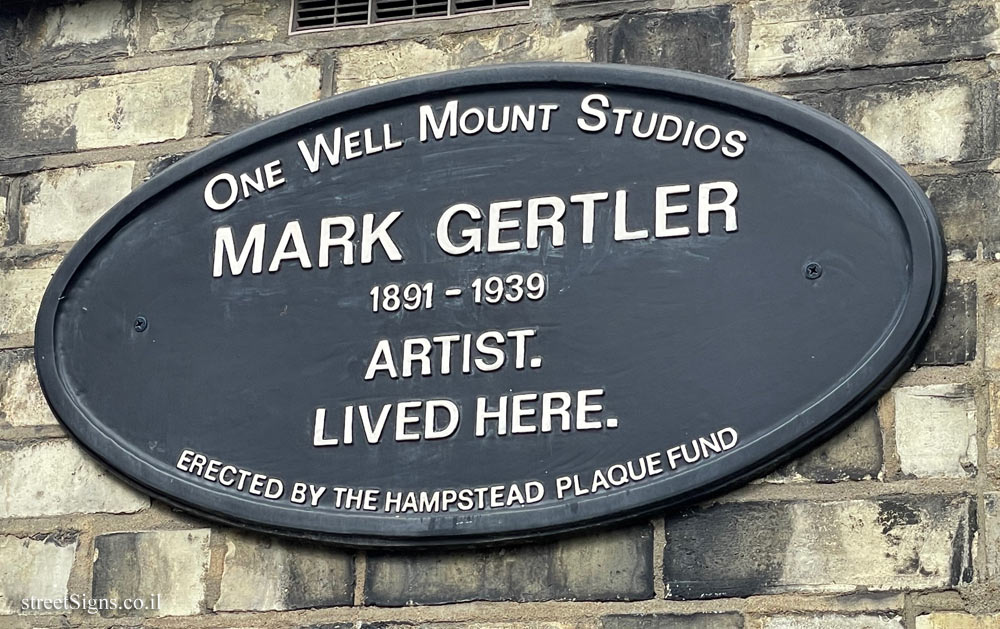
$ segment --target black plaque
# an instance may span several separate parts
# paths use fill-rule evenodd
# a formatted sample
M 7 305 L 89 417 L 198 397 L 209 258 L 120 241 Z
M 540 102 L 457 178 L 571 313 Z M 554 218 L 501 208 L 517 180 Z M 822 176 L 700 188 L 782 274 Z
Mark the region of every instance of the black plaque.
M 927 199 L 901 168 L 870 142 L 823 114 L 776 96 L 725 81 L 680 72 L 588 64 L 530 64 L 436 74 L 349 93 L 283 114 L 209 146 L 150 180 L 109 211 L 70 252 L 45 294 L 36 328 L 36 361 L 44 391 L 57 416 L 88 449 L 124 478 L 164 500 L 207 516 L 257 529 L 363 545 L 465 544 L 552 534 L 690 502 L 744 483 L 826 438 L 873 403 L 912 361 L 940 301 L 945 264 L 939 227 Z

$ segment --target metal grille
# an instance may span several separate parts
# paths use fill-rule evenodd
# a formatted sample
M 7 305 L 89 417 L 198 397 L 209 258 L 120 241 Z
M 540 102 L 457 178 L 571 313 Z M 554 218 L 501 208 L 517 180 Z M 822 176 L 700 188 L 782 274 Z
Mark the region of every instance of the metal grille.
M 365 25 L 388 22 L 442 17 L 495 10 L 530 6 L 530 0 L 293 0 L 291 27 L 291 33 L 297 33 L 341 27 Z

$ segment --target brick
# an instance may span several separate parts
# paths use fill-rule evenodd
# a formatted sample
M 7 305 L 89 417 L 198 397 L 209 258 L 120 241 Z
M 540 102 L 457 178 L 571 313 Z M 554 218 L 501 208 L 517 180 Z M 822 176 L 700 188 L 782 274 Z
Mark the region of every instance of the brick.
M 765 479 L 772 482 L 811 481 L 828 483 L 838 481 L 871 479 L 878 477 L 882 468 L 882 440 L 878 420 L 872 409 L 841 432 L 806 455 L 788 464 Z
M 977 428 L 974 396 L 970 386 L 962 384 L 940 384 L 897 388 L 893 392 L 896 446 L 902 474 L 915 477 L 967 477 L 975 474 L 978 462 L 976 432 Z
M 975 158 L 995 150 L 978 139 L 988 132 L 989 115 L 981 110 L 985 106 L 980 88 L 953 76 L 942 79 L 918 81 L 902 84 L 878 85 L 852 90 L 835 90 L 830 93 L 804 94 L 798 99 L 841 120 L 867 137 L 901 164 L 952 162 Z
M 829 501 L 769 501 L 726 503 L 694 509 L 667 520 L 664 559 L 664 575 L 668 599 L 700 599 L 748 596 L 758 594 L 914 590 L 948 588 L 971 580 L 972 542 L 975 531 L 975 500 L 968 496 L 895 496 L 876 499 Z
M 193 88 L 196 72 L 195 66 L 177 66 L 85 79 L 58 80 L 0 89 L 0 158 L 99 148 L 138 145 L 182 138 L 187 134 L 193 115 Z
M 18 447 L 11 444 L 4 444 L 0 450 L 0 518 L 47 516 L 77 513 L 131 513 L 149 507 L 149 499 L 133 490 L 106 472 L 76 444 L 68 440 L 56 439 L 38 442 Z
M 0 269 L 0 348 L 31 345 L 38 308 L 43 294 L 57 265 L 51 260 L 45 260 L 37 264 L 21 268 Z
M 952 280 L 947 283 L 943 301 L 931 334 L 916 361 L 917 365 L 956 365 L 972 362 L 976 356 L 977 326 L 977 288 L 975 282 Z
M 271 57 L 227 60 L 218 64 L 214 72 L 214 84 L 210 107 L 210 128 L 213 133 L 230 133 L 253 123 L 319 99 L 322 75 L 320 66 L 304 53 L 298 53 Z
M 53 426 L 59 424 L 48 406 L 40 387 L 34 365 L 33 352 L 29 349 L 0 351 L 0 426 L 19 427 Z
M 735 613 L 700 613 L 698 614 L 650 614 L 629 616 L 623 615 L 607 616 L 601 619 L 601 629 L 742 629 L 744 625 L 742 615 Z
M 344 92 L 397 79 L 436 71 L 507 62 L 555 60 L 562 61 L 591 61 L 592 53 L 588 42 L 592 30 L 589 25 L 580 24 L 570 29 L 563 30 L 547 28 L 527 29 L 521 27 L 501 28 L 437 37 L 427 43 L 420 41 L 401 41 L 348 48 L 338 51 L 335 84 L 337 92 Z
M 307 543 L 288 542 L 269 537 L 231 534 L 227 536 L 227 547 L 221 584 L 221 594 L 214 607 L 215 611 L 262 611 L 299 609 L 353 604 L 354 576 L 353 558 L 351 554 Z
M 0 615 L 23 613 L 54 613 L 43 609 L 22 611 L 21 601 L 26 598 L 49 599 L 61 599 L 67 595 L 68 582 L 73 564 L 77 545 L 76 536 L 51 536 L 40 539 L 15 537 L 10 535 L 0 535 Z
M 960 612 L 936 612 L 919 616 L 915 620 L 915 629 L 1000 629 L 1000 614 L 987 614 L 979 615 Z
M 1000 174 L 989 172 L 975 172 L 953 175 L 944 175 L 917 177 L 916 181 L 923 187 L 931 201 L 941 222 L 943 234 L 946 242 L 949 260 L 976 260 L 982 248 L 982 257 L 988 260 L 1000 260 L 1000 217 L 990 199 L 1000 197 Z
M 117 162 L 92 166 L 48 170 L 26 177 L 21 186 L 21 214 L 24 227 L 23 239 L 26 244 L 35 245 L 75 241 L 101 216 L 131 191 L 134 162 Z
M 987 492 L 984 497 L 985 513 L 985 521 L 982 533 L 985 539 L 986 555 L 986 574 L 989 580 L 1000 580 L 1000 492 Z
M 1000 41 L 996 6 L 990 1 L 924 0 L 865 0 L 849 3 L 819 0 L 764 0 L 750 3 L 751 19 L 746 73 L 751 76 L 766 76 L 811 72 L 826 69 L 915 64 L 969 58 L 982 58 L 997 51 Z
M 289 4 L 268 0 L 257 0 L 250 2 L 243 0 L 156 0 L 143 3 L 143 21 L 152 25 L 147 47 L 153 51 L 188 49 L 227 44 L 272 41 L 287 29 Z
M 733 75 L 732 33 L 733 27 L 730 7 L 724 5 L 702 9 L 658 14 L 624 15 L 612 24 L 596 26 L 592 43 L 595 61 L 645 65 L 681 69 L 725 78 Z
M 852 615 L 828 613 L 821 614 L 793 614 L 770 616 L 761 619 L 759 629 L 904 629 L 902 618 L 896 615 L 884 615 L 864 614 Z
M 537 601 L 559 599 L 590 600 L 636 600 L 652 598 L 652 534 L 648 525 L 605 532 L 585 537 L 568 538 L 554 543 L 513 547 L 496 552 L 458 551 L 419 553 L 370 554 L 367 561 L 365 601 L 369 604 L 391 606 L 415 604 L 439 604 L 474 600 L 497 601 Z
M 159 595 L 160 606 L 157 610 L 148 608 L 139 611 L 115 610 L 101 610 L 103 616 L 137 615 L 142 616 L 181 616 L 199 614 L 204 604 L 205 584 L 209 562 L 210 529 L 115 533 L 97 536 L 95 540 L 95 557 L 93 569 L 93 597 L 98 598 L 137 598 L 148 600 L 150 596 Z

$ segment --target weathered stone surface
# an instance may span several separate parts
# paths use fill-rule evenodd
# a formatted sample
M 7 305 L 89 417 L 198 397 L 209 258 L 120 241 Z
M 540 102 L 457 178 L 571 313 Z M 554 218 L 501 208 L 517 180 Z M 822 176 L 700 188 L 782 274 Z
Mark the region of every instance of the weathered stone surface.
M 319 64 L 311 61 L 309 55 L 301 53 L 271 57 L 227 60 L 220 63 L 214 71 L 214 86 L 210 108 L 210 129 L 216 133 L 229 133 L 261 120 L 319 99 L 322 74 Z
M 209 529 L 105 534 L 95 538 L 95 555 L 93 573 L 93 597 L 98 598 L 136 598 L 148 600 L 151 595 L 159 594 L 159 609 L 146 609 L 129 612 L 125 610 L 102 610 L 102 616 L 138 615 L 143 616 L 177 616 L 199 614 L 204 604 L 206 575 L 209 563 Z
M 877 499 L 833 501 L 771 501 L 721 504 L 692 510 L 667 520 L 664 571 L 668 598 L 681 599 L 713 598 L 792 592 L 830 592 L 916 590 L 949 587 L 971 580 L 972 541 L 975 525 L 975 501 L 970 496 L 896 496 Z
M 658 14 L 627 14 L 610 25 L 600 25 L 595 28 L 593 40 L 594 57 L 596 61 L 657 66 L 685 70 L 727 78 L 733 74 L 732 33 L 731 7 L 724 5 L 702 9 Z
M 986 439 L 986 451 L 987 455 L 986 470 L 989 476 L 995 479 L 1000 477 L 1000 385 L 991 382 L 988 386 L 989 404 L 989 424 Z
M 413 622 L 371 622 L 362 624 L 360 629 L 409 629 L 413 628 L 426 629 L 586 629 L 591 626 L 585 623 L 567 622 L 551 622 L 526 620 L 514 622 Z M 329 625 L 322 625 L 322 629 L 339 629 Z M 302 629 L 320 629 L 320 626 L 313 625 Z M 343 629 L 347 629 L 352 626 L 349 625 Z
M 944 175 L 917 177 L 916 181 L 923 187 L 931 201 L 941 222 L 950 260 L 977 260 L 981 247 L 983 259 L 992 260 L 1000 259 L 1000 216 L 991 200 L 1000 197 L 1000 175 L 992 172 L 974 172 L 954 175 Z
M 387 554 L 373 553 L 368 556 L 365 601 L 370 604 L 392 606 L 415 604 L 433 604 L 477 600 L 500 601 L 506 600 L 531 601 L 558 599 L 593 600 L 632 600 L 652 598 L 652 535 L 648 525 L 603 532 L 585 537 L 575 537 L 544 545 L 523 545 L 492 552 L 458 551 L 434 553 Z
M 0 158 L 98 148 L 137 145 L 182 138 L 186 135 L 193 116 L 192 94 L 196 71 L 195 66 L 178 66 L 86 79 L 60 80 L 13 87 L 0 88 Z
M 849 3 L 827 0 L 763 0 L 749 3 L 752 16 L 746 72 L 753 77 L 816 71 L 820 69 L 912 64 L 985 56 L 997 51 L 1000 41 L 996 4 L 985 0 L 968 2 L 948 0 L 863 0 Z
M 970 158 L 990 149 L 979 145 L 978 137 L 985 133 L 981 126 L 989 124 L 979 112 L 980 94 L 970 85 L 955 77 L 939 80 L 928 80 L 896 85 L 880 85 L 854 90 L 835 90 L 829 93 L 803 94 L 798 99 L 840 119 L 878 145 L 901 164 L 952 162 Z
M 31 345 L 35 321 L 41 298 L 57 265 L 54 261 L 47 261 L 41 264 L 23 268 L 0 269 L 0 348 Z
M 153 51 L 198 48 L 214 45 L 273 40 L 287 28 L 289 4 L 267 0 L 256 0 L 250 3 L 243 0 L 155 0 L 143 3 L 143 19 L 152 25 L 148 39 L 148 48 Z
M 1000 614 L 987 614 L 979 615 L 960 612 L 936 612 L 929 614 L 921 615 L 916 618 L 915 629 L 1000 629 Z
M 637 615 L 623 615 L 607 616 L 601 619 L 601 629 L 742 629 L 744 625 L 742 615 L 735 613 L 700 613 L 698 614 L 659 614 Z
M 878 421 L 875 412 L 871 410 L 841 432 L 806 455 L 788 464 L 765 478 L 766 481 L 775 482 L 804 481 L 831 482 L 877 478 L 882 468 L 882 439 Z
M 1000 579 L 1000 492 L 987 492 L 984 497 L 985 511 L 985 520 L 982 532 L 987 550 L 986 561 L 986 574 L 989 579 Z
M 502 28 L 438 37 L 427 43 L 416 41 L 403 41 L 354 47 L 338 51 L 335 84 L 337 92 L 344 92 L 401 78 L 437 71 L 508 62 L 553 60 L 564 61 L 591 61 L 592 56 L 588 42 L 592 30 L 590 25 L 582 24 L 566 30 L 546 28 L 527 29 L 519 27 Z
M 762 618 L 760 624 L 760 629 L 904 629 L 904 625 L 901 617 L 896 615 L 884 615 L 864 614 L 852 615 L 828 613 L 821 614 L 793 614 L 773 616 Z
M 96 165 L 43 171 L 25 178 L 21 186 L 21 215 L 24 228 L 23 242 L 33 245 L 75 241 L 101 216 L 131 191 L 134 162 L 118 162 Z
M 0 55 L 7 52 L 0 60 L 7 60 L 6 69 L 12 71 L 55 64 L 100 61 L 127 56 L 134 48 L 135 24 L 132 2 L 120 0 L 89 0 L 82 2 L 24 4 L 12 7 L 8 22 L 0 17 Z
M 962 384 L 941 384 L 898 388 L 893 391 L 896 445 L 902 474 L 918 477 L 965 477 L 974 475 L 978 462 L 976 432 L 976 412 L 974 396 L 970 386 Z
M 13 234 L 11 229 L 13 218 L 9 215 L 8 206 L 8 198 L 10 187 L 10 180 L 0 177 L 0 247 L 11 243 Z
M 78 513 L 129 513 L 138 511 L 149 506 L 149 499 L 133 490 L 106 472 L 75 443 L 63 438 L 38 442 L 18 447 L 12 444 L 0 444 L 0 518 L 44 516 Z
M 60 599 L 67 595 L 67 588 L 78 542 L 74 536 L 56 536 L 40 539 L 21 538 L 8 535 L 0 535 L 0 615 L 23 613 L 53 613 L 44 609 L 32 610 L 30 600 L 28 610 L 22 610 L 22 599 Z
M 59 424 L 48 406 L 40 387 L 35 369 L 32 349 L 0 351 L 0 426 L 24 427 L 29 426 L 51 426 Z
M 313 544 L 295 543 L 262 536 L 229 534 L 227 538 L 227 548 L 221 585 L 221 594 L 213 609 L 217 611 L 251 610 L 258 611 L 298 609 L 353 604 L 354 576 L 353 557 L 348 553 Z
M 943 303 L 933 330 L 917 361 L 917 365 L 954 365 L 972 362 L 976 356 L 977 326 L 977 288 L 975 282 L 952 280 L 947 283 Z

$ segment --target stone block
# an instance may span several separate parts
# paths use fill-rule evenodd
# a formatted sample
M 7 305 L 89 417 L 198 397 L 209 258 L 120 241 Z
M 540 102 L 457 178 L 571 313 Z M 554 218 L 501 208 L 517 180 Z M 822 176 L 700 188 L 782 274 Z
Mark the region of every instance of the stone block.
M 882 438 L 878 420 L 873 409 L 832 438 L 802 457 L 784 466 L 765 479 L 772 482 L 812 481 L 825 483 L 852 480 L 860 480 L 877 478 L 882 468 Z
M 980 143 L 979 138 L 988 132 L 991 117 L 981 110 L 984 105 L 979 88 L 958 77 L 916 81 L 900 84 L 874 85 L 852 90 L 835 89 L 829 92 L 798 95 L 799 100 L 839 119 L 865 136 L 903 165 L 963 161 L 994 152 L 995 148 Z
M 19 427 L 53 426 L 60 425 L 50 410 L 41 390 L 35 369 L 32 349 L 27 349 L 0 351 L 0 426 Z
M 699 613 L 695 614 L 662 614 L 622 615 L 606 616 L 601 619 L 601 629 L 743 629 L 744 625 L 742 616 L 737 613 Z
M 76 537 L 72 535 L 63 535 L 34 538 L 22 538 L 9 535 L 0 535 L 0 615 L 46 613 L 58 613 L 51 610 L 45 610 L 41 603 L 46 599 L 63 599 L 67 594 L 68 581 L 73 564 L 77 545 Z M 39 599 L 39 609 L 33 609 L 31 598 Z M 26 609 L 22 608 L 24 599 L 28 599 Z
M 956 365 L 972 362 L 976 356 L 977 326 L 977 285 L 971 281 L 952 280 L 947 283 L 942 305 L 930 336 L 916 361 L 917 365 Z
M 92 78 L 60 80 L 0 88 L 0 158 L 100 148 L 139 145 L 183 138 L 187 134 L 193 115 L 193 87 L 197 71 L 194 66 L 176 66 Z
M 759 625 L 760 629 L 905 629 L 901 616 L 894 615 L 858 614 L 854 615 L 830 613 L 820 614 L 791 614 L 770 616 L 762 618 Z
M 309 543 L 300 543 L 253 535 L 229 534 L 227 538 L 227 547 L 221 584 L 221 594 L 213 609 L 217 611 L 265 611 L 328 607 L 353 604 L 354 586 L 354 573 L 353 558 L 350 553 Z
M 986 437 L 986 470 L 989 476 L 995 479 L 1000 477 L 1000 385 L 991 382 L 988 386 L 990 412 L 989 413 L 989 424 Z
M 116 533 L 100 535 L 95 538 L 95 556 L 93 568 L 93 594 L 94 598 L 137 599 L 149 601 L 150 597 L 158 595 L 159 607 L 154 609 L 147 605 L 145 609 L 134 611 L 121 610 L 101 610 L 102 617 L 133 615 L 149 617 L 194 615 L 203 612 L 209 556 L 210 529 L 181 530 Z
M 923 187 L 931 201 L 941 222 L 943 234 L 946 242 L 949 260 L 976 260 L 981 248 L 983 258 L 990 260 L 1000 260 L 1000 216 L 992 199 L 1000 198 L 1000 174 L 989 172 L 974 172 L 970 173 L 916 177 L 916 181 Z
M 25 244 L 36 245 L 75 241 L 101 216 L 131 191 L 134 162 L 117 162 L 105 164 L 49 170 L 26 177 L 21 186 L 21 215 L 24 228 L 23 237 Z
M 365 601 L 370 604 L 388 606 L 419 604 L 438 604 L 477 600 L 493 601 L 592 600 L 630 600 L 647 599 L 653 596 L 652 571 L 652 533 L 648 525 L 602 532 L 584 537 L 574 537 L 547 544 L 524 545 L 492 551 L 448 551 L 432 553 L 370 553 L 367 562 Z
M 975 499 L 968 496 L 897 496 L 859 500 L 821 501 L 769 501 L 725 503 L 690 510 L 667 520 L 663 567 L 668 599 L 701 599 L 750 596 L 759 594 L 915 590 L 948 588 L 972 580 L 972 542 L 975 532 Z
M 560 621 L 556 622 L 536 620 L 521 620 L 506 622 L 499 621 L 487 622 L 369 622 L 361 624 L 361 629 L 500 629 L 590 629 L 591 625 L 583 622 L 568 622 Z M 301 629 L 351 629 L 352 625 L 347 625 L 342 628 L 331 625 L 311 625 Z
M 591 25 L 580 24 L 566 30 L 543 27 L 529 29 L 521 27 L 498 28 L 438 37 L 428 41 L 400 41 L 348 48 L 337 51 L 336 90 L 340 93 L 401 78 L 438 71 L 506 62 L 537 61 L 592 61 L 592 55 L 589 42 L 592 31 Z
M 8 244 L 12 244 L 12 235 L 16 233 L 12 228 L 13 218 L 9 209 L 8 197 L 10 190 L 10 180 L 0 176 L 0 247 Z
M 147 168 L 148 175 L 147 180 L 152 177 L 158 175 L 174 164 L 187 156 L 187 153 L 177 153 L 163 156 L 154 159 L 149 162 Z
M 730 6 L 722 5 L 708 8 L 659 14 L 626 14 L 609 25 L 602 24 L 595 28 L 592 47 L 595 61 L 655 66 L 685 70 L 726 78 L 733 75 L 733 62 L 732 39 L 733 24 Z
M 938 384 L 897 388 L 893 392 L 896 446 L 902 474 L 915 477 L 969 477 L 975 474 L 978 462 L 976 433 L 977 429 L 975 399 L 971 388 L 964 384 Z
M 985 0 L 967 2 L 951 0 L 863 0 L 848 3 L 826 0 L 760 0 L 749 3 L 751 16 L 746 73 L 751 76 L 770 76 L 833 69 L 916 64 L 970 58 L 982 58 L 997 51 L 1000 37 L 996 4 Z
M 320 99 L 322 72 L 318 63 L 312 61 L 306 52 L 270 57 L 226 60 L 216 65 L 210 108 L 210 128 L 213 133 L 230 133 L 241 129 L 253 123 Z
M 986 552 L 986 575 L 989 580 L 1000 581 L 1000 492 L 987 492 L 984 497 L 985 515 L 982 533 L 985 542 Z
M 244 0 L 155 0 L 143 3 L 143 21 L 151 24 L 147 48 L 152 51 L 189 49 L 228 44 L 272 41 L 287 29 L 289 4 L 271 0 L 255 0 L 251 3 Z
M 0 268 L 0 348 L 31 346 L 35 321 L 42 296 L 57 265 L 54 260 L 45 260 L 37 264 L 19 268 Z
M 915 620 L 915 629 L 1000 629 L 1000 614 L 973 614 L 962 612 L 933 612 L 933 613 L 917 616 Z
M 11 43 L 9 51 L 0 43 L 0 53 L 8 53 L 2 57 L 8 64 L 7 71 L 45 69 L 53 64 L 104 61 L 127 56 L 134 47 L 135 29 L 134 3 L 121 0 L 88 0 L 75 2 L 27 4 L 13 7 L 5 29 L 0 17 L 0 39 Z
M 9 443 L 0 445 L 0 518 L 47 516 L 81 513 L 131 513 L 149 507 L 149 499 L 108 474 L 75 443 L 64 439 L 52 439 L 19 446 Z

